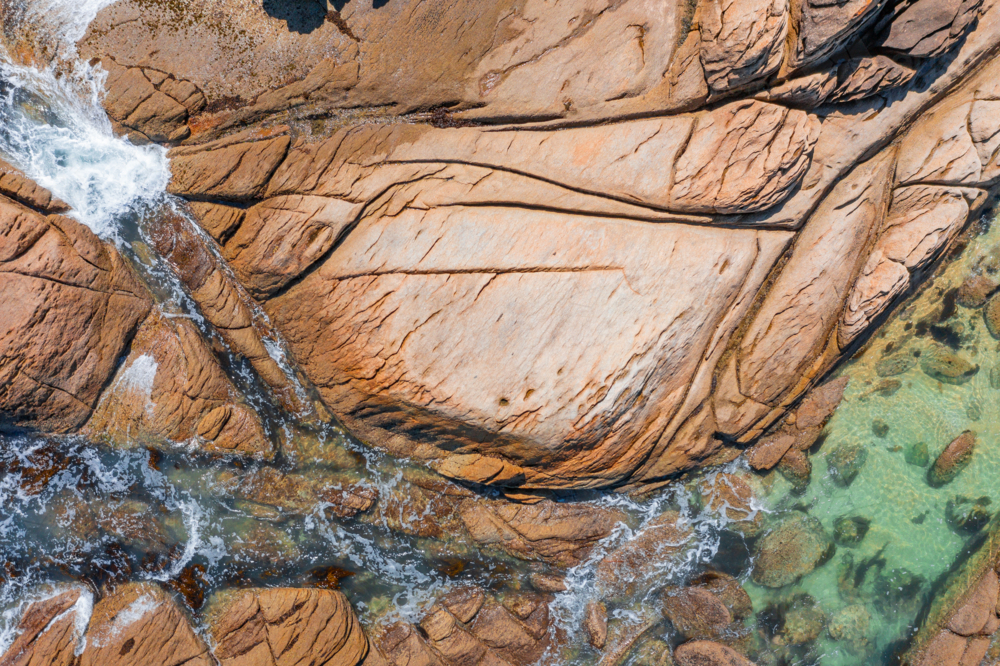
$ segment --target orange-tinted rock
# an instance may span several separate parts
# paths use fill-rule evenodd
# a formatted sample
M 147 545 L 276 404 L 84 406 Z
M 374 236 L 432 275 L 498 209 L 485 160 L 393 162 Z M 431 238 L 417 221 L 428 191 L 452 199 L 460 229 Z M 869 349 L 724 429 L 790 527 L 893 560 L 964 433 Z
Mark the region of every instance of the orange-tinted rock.
M 972 458 L 977 440 L 976 432 L 970 431 L 965 431 L 951 442 L 937 458 L 934 463 L 928 471 L 928 483 L 933 487 L 939 487 L 950 482 L 968 465 Z
M 675 651 L 674 656 L 678 666 L 754 666 L 753 662 L 727 646 L 707 640 L 697 640 L 680 645 Z
M 600 539 L 609 535 L 623 517 L 619 512 L 582 503 L 559 503 L 547 501 L 531 505 L 524 505 L 476 498 L 464 500 L 460 508 L 460 515 L 471 536 L 479 545 L 494 547 L 521 559 L 543 561 L 557 566 L 570 567 L 580 563 Z
M 583 628 L 587 635 L 589 644 L 597 649 L 603 649 L 606 644 L 608 635 L 607 620 L 607 611 L 605 605 L 591 600 L 587 605 L 585 610 Z
M 265 434 L 259 416 L 246 404 L 194 323 L 186 319 L 169 317 L 155 311 L 141 326 L 131 346 L 129 355 L 103 395 L 87 427 L 88 434 L 120 448 L 139 444 L 170 450 L 193 440 L 207 453 L 242 456 L 268 460 L 274 457 L 274 447 Z
M 969 643 L 968 639 L 957 635 L 947 630 L 942 630 L 920 651 L 915 656 L 911 663 L 915 666 L 959 666 Z
M 640 589 L 645 589 L 649 579 L 663 563 L 683 558 L 689 549 L 694 532 L 691 526 L 678 512 L 668 511 L 648 524 L 644 530 L 605 556 L 597 566 L 596 573 L 598 588 L 604 596 L 630 596 Z
M 166 663 L 180 666 L 212 666 L 213 662 L 207 645 L 195 634 L 187 618 L 171 597 L 153 583 L 131 583 L 121 587 L 95 605 L 87 634 L 87 642 L 79 662 L 80 666 L 161 666 Z
M 48 214 L 55 213 L 67 213 L 70 209 L 69 205 L 53 196 L 50 191 L 40 186 L 25 175 L 19 170 L 0 158 L 0 195 L 7 197 L 34 209 L 39 212 Z
M 995 617 L 995 609 L 998 596 L 1000 592 L 1000 579 L 993 569 L 987 571 L 978 585 L 974 587 L 964 602 L 951 616 L 947 624 L 949 630 L 959 635 L 968 637 L 981 632 L 991 617 Z
M 284 513 L 292 515 L 307 515 L 321 503 L 329 503 L 326 510 L 339 517 L 350 517 L 370 509 L 378 497 L 378 490 L 348 477 L 340 477 L 315 471 L 285 474 L 272 467 L 263 467 L 244 476 L 223 476 L 221 489 L 225 492 L 250 501 L 275 507 Z
M 54 596 L 35 602 L 28 606 L 18 623 L 16 637 L 0 659 L 2 666 L 74 666 L 76 662 L 76 650 L 80 641 L 77 613 L 72 610 L 83 594 L 80 590 L 72 589 L 60 592 L 56 590 Z
M 668 588 L 663 595 L 663 612 L 681 636 L 687 639 L 705 639 L 718 638 L 729 626 L 733 621 L 733 616 L 720 598 L 709 590 L 697 587 L 685 587 L 681 588 Z
M 223 666 L 240 666 L 251 663 L 272 666 L 295 666 L 306 663 L 322 666 L 355 666 L 363 662 L 369 650 L 367 639 L 353 610 L 343 593 L 331 590 L 274 588 L 270 589 L 253 589 L 223 592 L 209 602 L 209 627 L 215 647 L 213 653 Z
M 0 197 L 0 294 L 4 294 L 0 332 L 0 421 L 10 425 L 65 433 L 80 427 L 88 418 L 137 327 L 149 311 L 150 299 L 118 252 L 76 221 L 60 216 L 45 217 Z

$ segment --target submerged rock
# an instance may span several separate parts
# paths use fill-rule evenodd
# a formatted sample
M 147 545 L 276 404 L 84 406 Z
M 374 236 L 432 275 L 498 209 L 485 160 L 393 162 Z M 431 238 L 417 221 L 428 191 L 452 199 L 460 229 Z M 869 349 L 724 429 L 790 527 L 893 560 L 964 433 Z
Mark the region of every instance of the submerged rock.
M 832 639 L 845 643 L 850 650 L 856 653 L 862 653 L 868 645 L 871 620 L 871 613 L 864 604 L 854 604 L 844 608 L 832 615 L 828 627 L 828 631 Z
M 993 338 L 1000 339 L 1000 294 L 996 294 L 988 300 L 983 311 L 984 320 L 987 328 Z
M 885 438 L 888 434 L 890 430 L 890 426 L 881 419 L 875 419 L 872 424 L 872 431 L 875 436 L 881 438 Z
M 721 598 L 709 590 L 698 587 L 684 587 L 680 588 L 667 588 L 663 594 L 663 613 L 682 637 L 688 639 L 702 639 L 719 638 L 727 629 L 733 621 L 733 616 Z
M 926 581 L 923 577 L 913 573 L 904 568 L 896 568 L 879 574 L 875 581 L 874 588 L 874 600 L 876 607 L 880 612 L 889 617 L 905 616 L 914 616 L 919 609 L 923 598 L 921 594 L 926 585 Z
M 991 501 L 989 497 L 981 497 L 975 500 L 962 496 L 958 496 L 949 500 L 946 505 L 945 514 L 946 521 L 951 528 L 958 533 L 975 534 L 988 524 L 993 515 L 990 509 Z
M 881 377 L 889 377 L 905 373 L 916 365 L 916 360 L 911 354 L 905 353 L 899 353 L 882 359 L 876 363 L 875 368 L 876 373 Z
M 818 638 L 826 625 L 826 615 L 816 600 L 808 594 L 796 594 L 791 600 L 765 609 L 760 616 L 760 620 L 773 634 L 772 642 L 777 645 L 799 645 L 810 644 Z
M 827 454 L 826 458 L 830 476 L 838 484 L 842 486 L 850 486 L 867 461 L 868 452 L 864 445 L 856 443 L 843 443 Z
M 989 371 L 988 377 L 990 386 L 993 389 L 1000 389 L 1000 366 L 993 366 Z
M 904 459 L 908 464 L 919 467 L 926 467 L 930 462 L 927 444 L 923 442 L 919 442 L 908 446 L 904 451 Z
M 959 288 L 957 295 L 957 302 L 964 307 L 971 308 L 978 308 L 983 306 L 987 301 L 992 293 L 1000 287 L 1000 283 L 985 275 L 977 274 L 966 279 Z
M 975 448 L 977 437 L 975 431 L 965 431 L 951 442 L 937 458 L 932 466 L 928 471 L 927 477 L 929 485 L 936 488 L 951 482 L 971 461 Z
M 929 376 L 944 383 L 959 385 L 968 382 L 979 370 L 979 366 L 971 363 L 963 357 L 940 345 L 935 345 L 921 354 L 921 369 Z
M 778 525 L 763 536 L 756 545 L 752 576 L 754 582 L 766 587 L 777 588 L 793 583 L 826 561 L 832 556 L 835 546 L 817 519 L 798 513 L 782 519 Z
M 847 546 L 854 546 L 858 544 L 863 540 L 869 529 L 870 525 L 870 520 L 860 516 L 842 516 L 836 520 L 834 527 L 834 539 L 837 544 Z
M 674 656 L 678 666 L 755 666 L 753 662 L 731 648 L 716 642 L 704 640 L 695 640 L 679 646 L 675 651 Z
M 705 482 L 701 483 L 699 487 L 702 502 L 706 508 L 714 514 L 724 516 L 729 522 L 725 528 L 749 536 L 753 536 L 759 533 L 762 527 L 764 514 L 754 506 L 756 497 L 749 482 L 754 479 L 731 473 L 719 472 Z
M 777 468 L 779 473 L 791 483 L 795 492 L 800 493 L 804 492 L 808 486 L 811 478 L 812 464 L 807 454 L 797 449 L 792 448 L 782 458 Z

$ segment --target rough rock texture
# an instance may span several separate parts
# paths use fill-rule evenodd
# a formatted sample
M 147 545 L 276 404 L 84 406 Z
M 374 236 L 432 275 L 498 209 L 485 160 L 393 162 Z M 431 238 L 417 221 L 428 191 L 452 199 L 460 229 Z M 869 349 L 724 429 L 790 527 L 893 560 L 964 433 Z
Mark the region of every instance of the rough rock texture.
M 756 545 L 752 577 L 755 582 L 762 586 L 776 588 L 791 584 L 827 560 L 833 554 L 834 544 L 817 519 L 800 514 L 793 514 L 783 520 L 761 538 Z
M 150 308 L 150 299 L 117 250 L 99 240 L 88 228 L 69 218 L 56 215 L 45 216 L 0 195 L 0 291 L 3 295 L 3 315 L 0 319 L 0 426 L 32 427 L 47 431 L 65 432 L 77 429 L 89 419 L 122 353 Z M 30 199 L 45 198 L 32 188 Z
M 928 471 L 928 483 L 933 487 L 939 487 L 950 482 L 969 464 L 973 455 L 977 438 L 976 433 L 972 431 L 966 431 L 957 437 L 941 452 Z
M 752 442 L 774 424 L 881 320 L 981 208 L 1000 173 L 996 47 L 1000 40 L 1000 11 L 995 0 L 736 0 L 696 2 L 504 0 L 487 8 L 462 0 L 443 13 L 411 0 L 390 11 L 352 2 L 306 31 L 294 32 L 259 8 L 236 10 L 236 0 L 174 4 L 124 0 L 102 10 L 80 47 L 134 86 L 112 85 L 108 105 L 124 123 L 185 144 L 173 150 L 173 191 L 187 197 L 248 293 L 259 301 L 330 409 L 365 440 L 395 452 L 435 460 L 438 472 L 466 482 L 528 489 L 598 487 L 655 482 L 714 459 L 726 441 Z
M 207 645 L 194 632 L 184 614 L 173 600 L 160 588 L 153 584 L 143 583 L 131 583 L 121 587 L 95 605 L 87 632 L 87 641 L 79 662 L 80 666 L 211 666 L 213 662 Z
M 337 591 L 277 588 L 273 589 L 252 589 L 224 592 L 209 601 L 209 629 L 214 645 L 214 655 L 222 666 L 250 664 L 265 666 L 297 666 L 304 663 L 319 666 L 355 666 L 363 662 L 368 652 L 368 641 L 352 608 L 344 595 Z
M 274 458 L 274 447 L 266 436 L 258 415 L 242 399 L 195 325 L 188 319 L 169 318 L 157 311 L 150 315 L 139 329 L 130 347 L 130 353 L 104 393 L 85 431 L 93 438 L 107 441 L 116 446 L 148 445 L 157 448 L 169 448 L 196 442 L 200 450 L 217 454 L 233 454 L 264 459 Z
M 106 106 L 124 132 L 174 145 L 172 191 L 187 197 L 243 286 L 207 280 L 197 300 L 232 326 L 229 344 L 281 385 L 244 313 L 224 308 L 241 289 L 258 300 L 329 408 L 365 440 L 392 451 L 435 461 L 437 471 L 459 480 L 528 490 L 612 486 L 658 481 L 713 460 L 727 442 L 750 443 L 766 432 L 872 330 L 984 205 L 998 177 L 1000 8 L 995 0 L 741 0 L 651 3 L 647 0 L 507 0 L 489 5 L 460 0 L 445 13 L 413 0 L 390 10 L 353 2 L 303 30 L 237 0 L 158 3 L 124 0 L 102 9 L 79 48 L 110 71 Z M 100 327 L 102 340 L 66 324 L 86 360 L 11 350 L 1 412 L 13 424 L 71 431 L 86 420 L 146 307 L 141 296 Z M 43 210 L 44 200 L 7 176 L 6 191 Z M 88 278 L 96 301 L 129 298 Z
M 498 600 L 476 588 L 459 588 L 444 595 L 428 608 L 417 626 L 402 621 L 374 630 L 375 638 L 365 666 L 424 664 L 428 666 L 528 666 L 536 662 L 551 644 L 548 604 L 552 597 L 521 593 Z
M 462 521 L 475 542 L 483 546 L 494 547 L 521 559 L 543 561 L 560 567 L 571 567 L 580 563 L 599 540 L 609 535 L 625 515 L 620 512 L 587 504 L 558 503 L 547 500 L 536 504 L 524 505 L 475 498 L 464 500 L 459 510 Z
M 675 651 L 674 657 L 679 666 L 754 666 L 753 662 L 729 647 L 715 642 L 703 640 L 697 640 L 680 645 Z
M 24 612 L 18 624 L 16 637 L 0 659 L 0 664 L 7 666 L 75 666 L 77 648 L 81 637 L 78 633 L 75 606 L 83 593 L 80 589 L 57 590 L 51 590 L 47 598 L 31 603 Z

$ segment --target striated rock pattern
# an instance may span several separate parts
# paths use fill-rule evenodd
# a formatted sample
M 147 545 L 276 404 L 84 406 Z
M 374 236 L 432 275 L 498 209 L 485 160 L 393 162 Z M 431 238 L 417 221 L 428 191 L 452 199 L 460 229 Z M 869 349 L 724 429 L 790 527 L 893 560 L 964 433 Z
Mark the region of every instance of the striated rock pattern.
M 296 666 L 300 664 L 339 666 L 353 666 L 362 662 L 368 652 L 368 642 L 345 596 L 335 590 L 278 589 L 253 589 L 223 592 L 209 601 L 209 625 L 214 647 L 213 653 L 222 666 L 253 664 L 276 666 Z
M 437 471 L 462 481 L 527 489 L 601 487 L 657 481 L 712 460 L 724 441 L 752 443 L 871 330 L 985 204 L 998 175 L 997 64 L 988 57 L 1000 40 L 1000 16 L 993 0 L 669 2 L 652 10 L 643 2 L 500 3 L 486 12 L 469 2 L 437 15 L 414 0 L 411 12 L 349 6 L 313 33 L 291 33 L 260 10 L 207 13 L 204 2 L 146 5 L 125 0 L 102 11 L 79 47 L 109 70 L 107 108 L 122 130 L 173 145 L 171 191 L 186 197 L 242 285 L 227 282 L 213 264 L 184 254 L 184 234 L 172 233 L 168 255 L 227 340 L 292 405 L 289 377 L 269 359 L 242 288 L 261 305 L 326 404 L 366 441 L 435 462 Z M 5 351 L 4 420 L 64 432 L 86 422 L 149 305 L 111 249 L 88 243 L 109 258 L 87 282 L 90 313 L 59 328 L 72 333 L 77 357 L 43 335 L 27 336 L 59 360 L 26 348 Z M 15 176 L 5 176 L 4 192 L 35 209 L 9 208 L 5 279 L 44 281 L 53 293 L 70 289 L 66 274 L 41 276 L 41 252 L 82 252 L 79 240 L 50 249 L 49 237 L 86 235 L 48 213 L 52 204 Z M 269 455 L 240 411 L 220 390 L 206 407 L 179 408 L 180 422 L 145 425 L 168 438 L 223 436 L 217 448 Z M 18 330 L 49 306 L 20 299 Z M 21 215 L 35 231 L 19 233 Z M 220 435 L 232 422 L 242 434 Z
M 208 21 L 204 1 L 148 8 L 138 0 L 124 0 L 102 10 L 79 48 L 109 68 L 108 111 L 127 130 L 173 145 L 171 192 L 184 196 L 241 284 L 212 281 L 187 264 L 193 293 L 221 326 L 279 395 L 288 378 L 269 364 L 245 312 L 225 309 L 242 289 L 259 303 L 328 407 L 368 443 L 431 462 L 438 473 L 465 482 L 526 490 L 620 486 L 656 482 L 715 459 L 725 443 L 755 442 L 873 330 L 896 301 L 912 289 L 987 202 L 1000 174 L 999 66 L 991 56 L 1000 40 L 1000 8 L 994 0 L 729 0 L 717 2 L 573 1 L 555 6 L 536 0 L 495 3 L 487 10 L 465 1 L 440 14 L 413 0 L 392 13 L 350 2 L 312 33 L 290 33 L 260 9 L 235 10 L 235 0 L 225 0 Z M 820 424 L 800 428 L 789 420 L 753 456 L 755 467 L 777 467 L 798 479 L 809 475 L 798 455 Z
M 28 606 L 20 620 L 17 637 L 0 659 L 3 666 L 70 666 L 104 664 L 127 666 L 223 666 L 255 664 L 274 666 L 356 666 L 363 662 L 370 648 L 353 609 L 339 591 L 283 588 L 233 590 L 216 594 L 210 601 L 205 616 L 212 648 L 196 633 L 191 622 L 172 597 L 154 583 L 128 583 L 108 593 L 90 610 L 90 593 L 73 588 L 44 591 L 44 597 Z

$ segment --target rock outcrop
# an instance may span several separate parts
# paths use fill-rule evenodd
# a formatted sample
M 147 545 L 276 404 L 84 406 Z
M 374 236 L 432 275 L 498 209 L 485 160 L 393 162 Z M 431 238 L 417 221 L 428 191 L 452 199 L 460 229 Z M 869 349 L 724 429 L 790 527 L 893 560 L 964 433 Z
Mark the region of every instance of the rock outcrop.
M 716 459 L 724 443 L 751 444 L 776 423 L 883 319 L 985 204 L 1000 174 L 996 47 L 1000 42 L 1000 9 L 995 0 L 912 0 L 670 2 L 652 11 L 641 1 L 551 6 L 539 0 L 501 3 L 487 10 L 467 1 L 437 14 L 414 0 L 392 13 L 351 3 L 297 33 L 259 7 L 236 11 L 234 1 L 156 5 L 124 0 L 102 10 L 79 48 L 109 70 L 107 108 L 124 133 L 173 145 L 171 191 L 184 196 L 241 284 L 231 283 L 212 257 L 189 253 L 188 232 L 175 224 L 164 250 L 211 322 L 290 407 L 297 403 L 291 377 L 266 354 L 255 298 L 326 405 L 363 439 L 390 451 L 433 461 L 437 472 L 464 482 L 525 490 L 619 486 L 656 482 Z M 799 452 L 821 423 L 801 427 L 788 420 L 752 456 L 758 468 L 774 467 L 794 447 Z M 18 396 L 16 422 L 70 430 L 85 422 L 89 410 L 51 425 L 39 413 L 51 408 L 36 386 L 36 409 Z M 115 366 L 109 360 L 77 397 L 92 409 Z M 801 455 L 792 452 L 781 468 L 796 479 L 809 476 Z M 238 447 L 266 456 L 245 432 Z M 144 316 L 125 321 L 126 342 Z M 196 424 L 170 427 L 203 437 Z M 214 434 L 221 411 L 201 429 Z
M 19 203 L 0 194 L 0 283 L 4 315 L 0 320 L 0 427 L 30 427 L 49 432 L 70 432 L 79 429 L 91 417 L 104 388 L 117 366 L 118 360 L 151 307 L 151 299 L 119 252 L 98 239 L 87 227 L 67 217 L 31 209 L 28 205 L 48 206 L 52 196 L 23 181 L 7 191 L 24 198 Z
M 354 666 L 363 662 L 368 652 L 368 642 L 354 613 L 344 595 L 337 591 L 277 588 L 224 591 L 209 601 L 209 626 L 214 646 L 213 654 L 222 666 L 236 666 L 250 663 L 274 666 L 292 666 L 305 663 L 334 666 Z
M 213 647 L 211 649 L 193 628 L 192 623 L 170 595 L 153 583 L 129 583 L 107 594 L 94 606 L 91 592 L 73 588 L 59 588 L 44 591 L 44 596 L 27 607 L 19 621 L 15 640 L 0 658 L 3 666 L 67 666 L 103 664 L 138 666 L 197 666 L 258 664 L 273 666 L 290 666 L 307 663 L 317 666 L 358 666 L 368 653 L 368 642 L 350 605 L 340 592 L 329 590 L 278 588 L 233 590 L 216 594 L 210 601 L 205 616 Z

